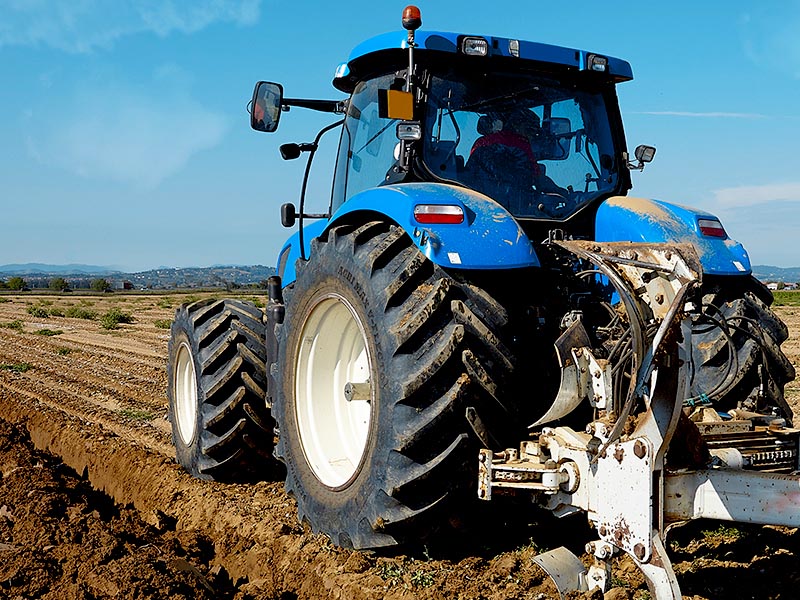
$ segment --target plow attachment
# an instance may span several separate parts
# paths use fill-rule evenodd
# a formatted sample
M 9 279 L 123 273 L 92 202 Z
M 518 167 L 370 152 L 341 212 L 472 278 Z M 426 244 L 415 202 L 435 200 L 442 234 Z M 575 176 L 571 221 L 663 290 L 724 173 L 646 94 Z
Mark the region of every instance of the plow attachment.
M 562 547 L 540 555 L 535 561 L 551 575 L 563 597 L 569 590 L 609 589 L 612 556 L 624 551 L 636 562 L 647 580 L 654 599 L 661 600 L 681 598 L 681 592 L 665 548 L 665 534 L 671 525 L 700 518 L 800 527 L 800 477 L 796 476 L 798 431 L 787 426 L 786 418 L 738 410 L 721 418 L 714 409 L 689 407 L 689 383 L 692 376 L 692 315 L 700 311 L 701 267 L 691 246 L 563 241 L 555 243 L 591 267 L 594 276 L 613 286 L 628 328 L 625 334 L 626 364 L 612 353 L 606 356 L 592 348 L 579 318 L 567 326 L 555 346 L 561 370 L 561 389 L 547 412 L 531 426 L 533 434 L 517 448 L 480 452 L 478 497 L 489 501 L 494 494 L 530 493 L 538 504 L 560 516 L 583 511 L 599 536 L 586 546 L 595 561 L 588 569 L 569 551 Z M 591 419 L 576 426 L 573 411 L 589 403 Z M 625 386 L 615 385 L 613 378 L 623 367 L 628 373 Z

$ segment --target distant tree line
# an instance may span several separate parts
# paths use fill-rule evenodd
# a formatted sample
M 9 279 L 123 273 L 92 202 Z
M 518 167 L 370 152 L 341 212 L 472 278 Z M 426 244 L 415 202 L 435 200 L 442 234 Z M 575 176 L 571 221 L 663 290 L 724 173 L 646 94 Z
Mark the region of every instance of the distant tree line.
M 39 281 L 30 285 L 26 280 L 21 277 L 15 276 L 7 280 L 0 279 L 0 289 L 6 289 L 16 291 L 25 291 L 33 288 L 48 289 L 56 291 L 69 291 L 74 288 L 77 289 L 89 289 L 100 292 L 104 292 L 112 288 L 111 283 L 104 278 L 98 278 L 90 280 L 75 280 L 71 286 L 67 280 L 62 277 L 55 277 L 46 282 L 46 286 L 41 284 Z

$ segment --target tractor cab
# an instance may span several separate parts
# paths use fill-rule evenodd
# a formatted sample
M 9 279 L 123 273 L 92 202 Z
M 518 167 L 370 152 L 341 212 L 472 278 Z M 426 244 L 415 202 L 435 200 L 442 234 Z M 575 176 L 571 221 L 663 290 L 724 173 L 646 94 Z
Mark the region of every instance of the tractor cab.
M 368 189 L 391 184 L 422 182 L 452 184 L 488 196 L 522 221 L 566 221 L 603 199 L 624 194 L 630 189 L 629 164 L 614 84 L 632 79 L 631 67 L 626 61 L 572 49 L 512 39 L 441 32 L 415 32 L 422 20 L 412 12 L 402 19 L 408 33 L 390 33 L 371 38 L 354 49 L 348 60 L 337 69 L 333 85 L 351 96 L 344 103 L 328 102 L 327 109 L 339 109 L 344 115 L 332 195 L 331 215 L 352 197 Z M 280 89 L 266 86 L 260 99 L 258 87 L 254 99 L 254 120 L 272 109 L 271 131 L 280 115 Z M 655 149 L 637 149 L 637 157 L 647 162 Z

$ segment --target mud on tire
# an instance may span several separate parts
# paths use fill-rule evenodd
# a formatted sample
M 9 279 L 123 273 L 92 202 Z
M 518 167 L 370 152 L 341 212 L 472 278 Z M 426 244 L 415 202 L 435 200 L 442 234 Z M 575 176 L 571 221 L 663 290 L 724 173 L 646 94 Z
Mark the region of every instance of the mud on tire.
M 424 538 L 456 511 L 453 499 L 464 505 L 476 496 L 477 447 L 492 436 L 491 427 L 480 418 L 501 412 L 499 389 L 513 368 L 513 361 L 497 333 L 507 322 L 506 311 L 482 290 L 453 278 L 424 257 L 401 229 L 379 221 L 359 226 L 335 226 L 324 238 L 315 240 L 308 264 L 298 261 L 298 279 L 285 291 L 287 317 L 279 327 L 278 391 L 273 410 L 280 432 L 275 454 L 287 464 L 287 491 L 295 495 L 300 518 L 341 546 L 360 548 L 387 546 Z M 350 401 L 345 394 L 345 385 L 351 385 Z
M 694 402 L 710 401 L 724 411 L 741 406 L 750 410 L 762 410 L 775 405 L 791 420 L 792 412 L 784 398 L 784 386 L 795 378 L 795 369 L 779 347 L 788 337 L 788 328 L 770 308 L 772 296 L 764 286 L 752 278 L 716 279 L 709 277 L 704 285 L 704 304 L 707 317 L 698 319 L 693 326 L 693 347 L 692 358 L 694 369 L 690 392 Z
M 168 375 L 169 414 L 177 461 L 197 478 L 232 481 L 248 480 L 265 477 L 272 465 L 273 431 L 274 424 L 265 403 L 265 357 L 263 312 L 251 303 L 232 299 L 216 300 L 209 299 L 182 306 L 176 311 L 169 344 Z

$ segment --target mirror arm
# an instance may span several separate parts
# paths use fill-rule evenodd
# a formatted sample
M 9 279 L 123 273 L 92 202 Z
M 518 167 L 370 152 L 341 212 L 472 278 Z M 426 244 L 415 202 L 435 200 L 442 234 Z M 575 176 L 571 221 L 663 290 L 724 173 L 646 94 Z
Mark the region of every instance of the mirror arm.
M 305 108 L 317 111 L 338 114 L 344 114 L 345 102 L 338 100 L 320 100 L 284 98 L 281 103 L 283 107 L 296 107 Z

